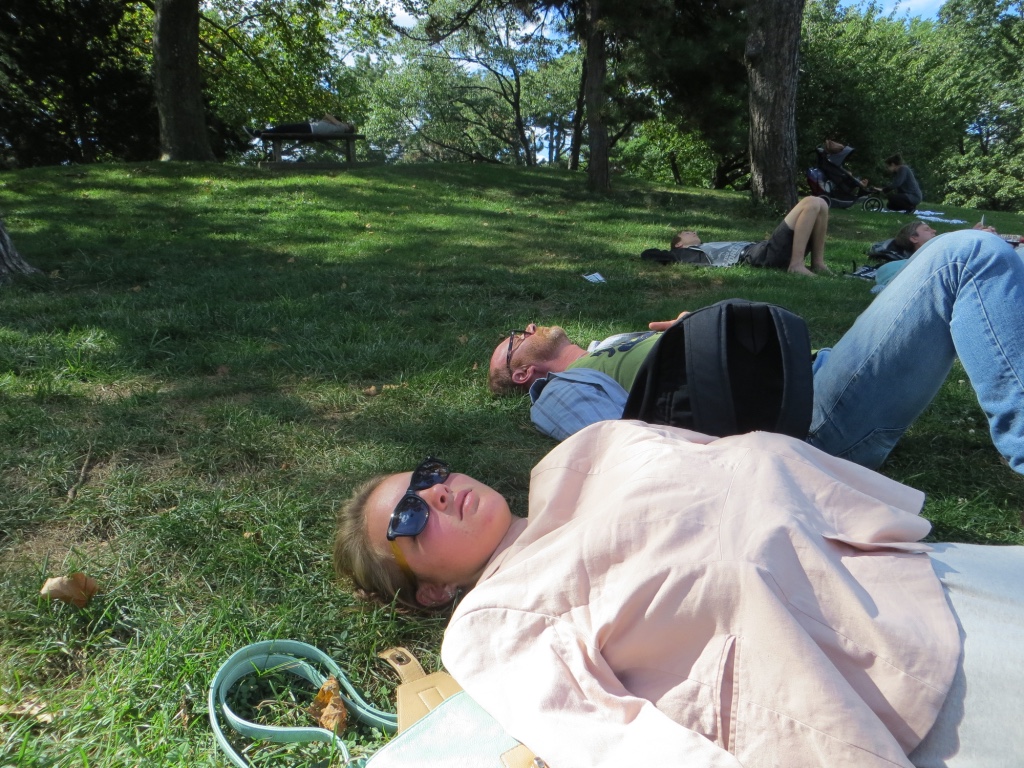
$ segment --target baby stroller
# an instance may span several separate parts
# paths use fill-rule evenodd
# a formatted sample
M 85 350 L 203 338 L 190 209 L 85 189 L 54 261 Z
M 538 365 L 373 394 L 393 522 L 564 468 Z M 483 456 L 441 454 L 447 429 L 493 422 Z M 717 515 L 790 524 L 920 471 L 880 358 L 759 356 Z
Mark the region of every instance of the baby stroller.
M 806 178 L 812 195 L 823 198 L 833 208 L 849 208 L 859 201 L 864 210 L 872 212 L 882 210 L 883 200 L 875 195 L 873 188 L 866 189 L 861 186 L 859 180 L 842 165 L 845 160 L 853 151 L 852 147 L 842 147 L 839 151 L 829 152 L 839 146 L 834 141 L 816 148 L 817 166 L 807 169 Z M 827 144 L 835 145 L 830 148 Z

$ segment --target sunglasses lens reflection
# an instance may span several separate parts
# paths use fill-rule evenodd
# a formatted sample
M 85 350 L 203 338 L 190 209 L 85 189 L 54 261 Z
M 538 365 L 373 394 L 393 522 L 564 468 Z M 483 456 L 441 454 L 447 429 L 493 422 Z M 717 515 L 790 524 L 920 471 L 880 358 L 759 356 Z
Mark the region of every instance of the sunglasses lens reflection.
M 396 507 L 391 519 L 390 532 L 397 536 L 416 536 L 424 530 L 428 517 L 428 507 L 425 501 L 410 493 L 402 499 Z

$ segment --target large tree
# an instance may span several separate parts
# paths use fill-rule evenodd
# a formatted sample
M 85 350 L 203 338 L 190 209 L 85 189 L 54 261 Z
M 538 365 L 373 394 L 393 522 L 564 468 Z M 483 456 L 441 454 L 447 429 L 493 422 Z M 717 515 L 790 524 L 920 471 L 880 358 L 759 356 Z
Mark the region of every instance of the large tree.
M 213 161 L 214 157 L 207 132 L 199 59 L 199 0 L 155 0 L 155 12 L 153 42 L 154 92 L 159 115 L 161 159 L 180 161 Z
M 747 9 L 749 30 L 744 55 L 748 75 L 750 126 L 751 191 L 755 202 L 764 203 L 787 210 L 796 203 L 795 173 L 797 168 L 796 107 L 800 37 L 804 0 L 752 0 Z

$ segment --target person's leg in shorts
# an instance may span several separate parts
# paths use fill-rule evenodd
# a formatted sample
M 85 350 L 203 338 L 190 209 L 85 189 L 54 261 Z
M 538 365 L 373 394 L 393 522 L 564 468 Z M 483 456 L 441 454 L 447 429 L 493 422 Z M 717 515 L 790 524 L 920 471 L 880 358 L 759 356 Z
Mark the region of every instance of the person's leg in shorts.
M 830 273 L 824 261 L 824 251 L 829 219 L 829 206 L 823 199 L 816 197 L 806 197 L 798 202 L 782 221 L 792 231 L 787 271 L 803 274 L 820 273 Z M 811 256 L 810 271 L 805 264 L 805 257 L 809 252 Z

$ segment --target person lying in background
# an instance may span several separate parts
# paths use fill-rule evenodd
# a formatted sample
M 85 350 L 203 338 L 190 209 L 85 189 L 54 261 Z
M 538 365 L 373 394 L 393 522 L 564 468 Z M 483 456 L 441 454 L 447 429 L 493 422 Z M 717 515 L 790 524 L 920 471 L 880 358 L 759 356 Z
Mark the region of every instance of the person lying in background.
M 266 135 L 283 134 L 311 134 L 329 136 L 342 135 L 354 133 L 355 127 L 350 123 L 341 121 L 333 115 L 325 113 L 323 117 L 319 120 L 301 123 L 287 123 L 277 124 L 258 130 L 250 130 L 246 127 L 246 132 L 253 138 L 261 138 Z
M 780 269 L 803 275 L 830 274 L 824 260 L 824 253 L 829 217 L 828 204 L 820 198 L 808 197 L 799 201 L 787 214 L 767 239 L 759 242 L 743 241 L 703 242 L 695 230 L 684 230 L 676 234 L 670 244 L 670 250 L 648 249 L 641 254 L 641 258 L 666 263 L 688 263 L 696 265 L 727 267 L 737 264 Z M 809 256 L 810 268 L 806 265 Z

